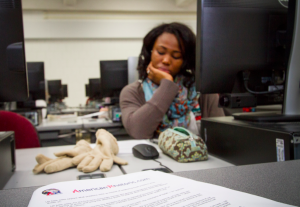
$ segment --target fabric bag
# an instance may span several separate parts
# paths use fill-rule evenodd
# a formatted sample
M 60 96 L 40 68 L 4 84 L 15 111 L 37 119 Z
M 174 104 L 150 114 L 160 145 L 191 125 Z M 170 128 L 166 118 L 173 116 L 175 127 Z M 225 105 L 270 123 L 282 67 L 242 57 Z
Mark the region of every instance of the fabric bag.
M 174 127 L 173 129 L 169 128 L 160 134 L 158 140 L 158 144 L 160 148 L 163 152 L 171 157 L 175 160 L 179 162 L 185 162 L 202 161 L 208 159 L 208 154 L 207 147 L 203 140 L 198 136 L 192 133 L 188 130 L 182 127 Z

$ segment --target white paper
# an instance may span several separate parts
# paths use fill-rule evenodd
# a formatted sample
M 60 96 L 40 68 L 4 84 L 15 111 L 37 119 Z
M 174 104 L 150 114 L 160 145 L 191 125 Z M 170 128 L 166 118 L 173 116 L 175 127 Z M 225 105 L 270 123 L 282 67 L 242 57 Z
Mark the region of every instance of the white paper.
M 135 206 L 142 207 L 166 207 L 170 206 L 191 207 L 197 206 L 206 207 L 225 207 L 229 206 L 244 207 L 258 207 L 262 206 L 283 207 L 292 206 L 285 204 L 276 202 L 271 200 L 245 193 L 214 185 L 196 181 L 165 173 L 156 171 L 142 171 L 144 172 L 133 173 L 125 175 L 109 178 L 86 180 L 73 181 L 57 183 L 45 186 L 35 190 L 29 203 L 29 207 L 73 207 L 77 206 L 88 207 L 106 207 L 110 206 L 119 207 L 131 207 Z

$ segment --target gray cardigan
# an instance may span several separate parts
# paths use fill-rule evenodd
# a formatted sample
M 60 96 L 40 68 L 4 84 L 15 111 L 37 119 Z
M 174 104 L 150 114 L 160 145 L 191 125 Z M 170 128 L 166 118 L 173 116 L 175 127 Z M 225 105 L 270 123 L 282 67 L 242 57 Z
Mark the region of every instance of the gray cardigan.
M 144 95 L 143 89 L 139 81 L 132 83 L 123 88 L 120 95 L 120 104 L 122 115 L 122 122 L 128 134 L 132 137 L 138 139 L 148 139 L 152 138 L 155 131 L 172 102 L 176 96 L 178 91 L 178 86 L 174 82 L 164 79 L 163 79 L 152 97 L 147 103 Z M 206 117 L 225 116 L 222 108 L 218 108 L 218 94 L 210 94 L 208 95 L 200 95 L 200 104 L 202 117 Z

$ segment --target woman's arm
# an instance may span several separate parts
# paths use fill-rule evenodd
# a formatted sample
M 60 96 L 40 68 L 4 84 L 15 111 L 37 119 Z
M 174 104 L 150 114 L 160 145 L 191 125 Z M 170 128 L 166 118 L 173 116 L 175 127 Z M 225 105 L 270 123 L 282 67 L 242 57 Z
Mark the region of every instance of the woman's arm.
M 122 122 L 128 134 L 134 138 L 139 139 L 148 139 L 153 138 L 153 134 L 160 122 L 161 122 L 164 115 L 167 111 L 172 102 L 176 96 L 178 92 L 178 86 L 173 82 L 165 79 L 161 81 L 160 85 L 154 93 L 152 98 L 147 102 L 145 100 L 144 93 L 142 87 L 140 83 L 136 82 L 125 87 L 122 91 L 120 95 L 120 104 L 122 115 Z

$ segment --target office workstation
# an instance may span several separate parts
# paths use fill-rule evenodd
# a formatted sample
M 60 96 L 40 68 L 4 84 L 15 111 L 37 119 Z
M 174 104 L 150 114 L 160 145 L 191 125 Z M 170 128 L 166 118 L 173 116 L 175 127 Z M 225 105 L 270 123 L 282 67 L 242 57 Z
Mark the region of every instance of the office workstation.
M 84 173 L 79 171 L 75 168 L 51 174 L 47 174 L 43 173 L 35 175 L 31 171 L 36 164 L 35 157 L 38 154 L 43 154 L 52 158 L 54 158 L 54 152 L 57 152 L 73 148 L 72 144 L 67 146 L 63 146 L 39 148 L 25 149 L 16 150 L 16 169 L 14 174 L 5 185 L 3 189 L 11 189 L 15 188 L 36 186 L 45 185 L 57 182 L 76 180 L 78 175 L 84 175 Z M 138 144 L 149 144 L 157 148 L 160 154 L 158 161 L 167 166 L 174 172 L 180 172 L 184 166 L 185 170 L 186 171 L 198 169 L 206 169 L 233 166 L 233 165 L 211 156 L 209 161 L 202 163 L 199 167 L 199 163 L 183 163 L 180 165 L 166 155 L 164 155 L 157 145 L 145 140 L 130 140 L 126 141 L 120 141 L 118 144 L 120 149 L 118 156 L 128 161 L 129 164 L 122 166 L 122 171 L 118 165 L 114 165 L 109 172 L 102 172 L 108 177 L 118 176 L 124 174 L 142 171 L 142 170 L 160 168 L 160 164 L 151 160 L 144 160 L 136 158 L 132 154 L 132 147 Z M 89 174 L 101 173 L 100 171 L 96 171 Z
M 203 94 L 210 93 L 219 93 L 219 104 L 230 109 L 245 108 L 266 112 L 270 110 L 269 104 L 276 105 L 271 110 L 276 115 L 269 120 L 271 114 L 250 112 L 231 115 L 231 111 L 226 117 L 202 118 L 200 135 L 208 147 L 208 160 L 188 163 L 179 163 L 161 151 L 156 140 L 135 140 L 127 133 L 120 119 L 121 113 L 118 99 L 122 88 L 133 81 L 138 73 L 130 74 L 129 68 L 133 60 L 135 69 L 137 65 L 137 57 L 128 59 L 129 55 L 111 59 L 103 57 L 97 60 L 93 75 L 86 76 L 72 85 L 72 81 L 51 76 L 41 78 L 39 86 L 27 86 L 31 88 L 41 88 L 48 92 L 36 99 L 45 99 L 49 95 L 48 115 L 52 115 L 52 120 L 42 115 L 43 106 L 35 106 L 43 120 L 35 126 L 40 138 L 41 147 L 22 149 L 15 149 L 15 168 L 0 192 L 2 206 L 27 206 L 34 190 L 42 186 L 57 182 L 77 180 L 80 175 L 95 175 L 103 172 L 107 178 L 111 178 L 152 169 L 172 169 L 169 173 L 194 180 L 214 184 L 291 205 L 300 206 L 300 197 L 298 191 L 300 186 L 299 179 L 299 133 L 297 101 L 297 89 L 295 94 L 290 94 L 290 83 L 293 78 L 298 80 L 298 74 L 291 69 L 296 67 L 299 63 L 295 56 L 299 53 L 299 43 L 296 38 L 299 33 L 298 19 L 299 1 L 290 1 L 289 10 L 278 1 L 268 1 L 270 5 L 257 4 L 254 8 L 245 6 L 239 6 L 232 2 L 222 6 L 211 6 L 209 1 L 199 1 L 189 6 L 197 7 L 197 30 L 197 34 L 196 51 L 196 84 L 197 90 Z M 79 172 L 76 167 L 51 174 L 41 173 L 36 175 L 31 171 L 36 164 L 35 158 L 36 154 L 43 154 L 53 159 L 56 152 L 74 147 L 78 140 L 84 139 L 89 141 L 94 149 L 96 139 L 95 134 L 98 129 L 105 129 L 114 135 L 118 142 L 119 150 L 118 157 L 128 161 L 128 165 L 120 165 L 114 164 L 109 172 L 96 171 L 91 173 Z M 146 144 L 155 147 L 160 154 L 156 160 L 143 160 L 134 155 L 132 149 L 136 144 Z M 22 87 L 15 97 L 8 97 L 3 93 L 5 86 L 1 86 L 1 102 L 19 101 L 19 106 L 25 106 L 26 93 Z M 75 102 L 74 91 L 82 92 L 80 104 L 72 106 L 70 99 Z M 34 61 L 30 54 L 27 66 L 29 75 L 30 63 L 39 62 L 39 69 L 50 64 Z M 231 19 L 233 15 L 239 15 L 240 22 L 233 21 L 224 25 L 224 19 Z M 286 35 L 294 38 L 284 40 L 281 30 L 286 30 Z M 263 42 L 269 38 L 278 42 L 274 45 Z M 268 27 L 269 20 L 273 26 L 261 32 L 260 27 Z M 245 43 L 237 37 L 249 39 L 252 44 Z M 293 18 L 293 25 L 287 24 L 285 20 Z M 100 111 L 100 115 L 82 117 Z M 259 58 L 267 52 L 267 60 Z M 237 31 L 241 29 L 242 33 L 234 34 L 229 31 Z M 68 91 L 63 85 L 61 80 L 68 85 Z M 249 18 L 253 13 L 257 14 L 256 18 Z M 101 108 L 109 109 L 101 114 Z M 29 46 L 34 42 L 28 38 Z M 282 59 L 288 49 L 289 54 Z M 222 37 L 218 34 L 226 31 Z M 34 100 L 36 95 L 29 96 Z M 292 15 L 291 8 L 296 11 Z M 55 87 L 60 89 L 59 95 Z M 259 106 L 267 104 L 266 108 Z M 16 194 L 19 199 L 13 199 Z M 248 29 L 252 32 L 245 34 Z
M 278 163 L 257 164 L 253 165 L 235 166 L 209 155 L 209 161 L 189 163 L 178 163 L 162 153 L 158 147 L 155 145 L 160 153 L 158 160 L 164 165 L 173 170 L 173 174 L 199 181 L 206 182 L 257 195 L 277 201 L 293 205 L 299 205 L 298 187 L 299 183 L 298 175 L 299 165 L 299 161 L 289 161 Z M 37 148 L 16 150 L 16 170 L 4 187 L 0 192 L 1 200 L 1 205 L 6 206 L 27 206 L 34 190 L 41 186 L 53 183 L 76 180 L 79 175 L 87 175 L 80 172 L 75 168 L 51 174 L 43 174 L 33 175 L 31 166 L 35 164 L 34 158 L 37 153 L 42 153 L 53 157 L 53 152 L 70 148 L 73 146 L 63 146 L 59 147 L 55 147 Z M 148 141 L 132 141 L 123 141 L 119 142 L 120 149 L 119 157 L 125 159 L 130 163 L 126 166 L 123 166 L 123 172 L 118 165 L 114 165 L 110 171 L 103 173 L 108 177 L 120 176 L 126 173 L 132 173 L 147 169 L 152 169 L 162 167 L 158 163 L 151 160 L 142 160 L 135 157 L 130 153 L 132 146 L 141 143 L 152 144 Z M 11 198 L 18 193 L 17 200 Z M 100 172 L 94 172 L 87 174 L 94 175 Z
M 159 161 L 168 166 L 175 172 L 173 174 L 195 180 L 223 186 L 232 189 L 271 199 L 276 201 L 298 206 L 300 201 L 298 193 L 299 181 L 298 171 L 300 166 L 297 160 L 277 163 L 255 164 L 256 165 L 233 166 L 229 163 L 227 163 L 212 156 L 209 157 L 210 160 L 203 163 L 176 163 L 165 155 L 160 154 Z M 42 150 L 36 149 L 28 153 L 30 149 L 16 150 L 17 157 L 24 157 L 15 164 L 19 167 L 6 184 L 3 190 L 0 191 L 1 201 L 1 206 L 27 206 L 34 190 L 44 185 L 52 183 L 76 180 L 79 175 L 86 175 L 74 168 L 54 174 L 47 174 L 33 175 L 32 170 L 27 164 L 34 164 L 30 158 L 34 158 L 35 153 Z M 146 162 L 134 157 L 130 153 L 126 154 L 126 149 L 124 153 L 118 155 L 129 161 L 129 165 L 124 168 L 127 173 L 137 172 L 144 169 L 155 168 L 161 167 L 158 163 L 150 160 Z M 123 173 L 116 164 L 110 171 L 104 174 L 108 177 L 121 176 Z M 54 147 L 47 149 L 47 154 L 44 150 L 42 153 L 51 155 L 54 151 L 64 149 L 61 147 Z M 120 146 L 127 147 L 120 142 Z M 92 175 L 99 173 L 95 172 L 90 174 Z M 128 145 L 126 146 L 132 146 L 132 143 Z M 130 164 L 134 161 L 134 165 Z

